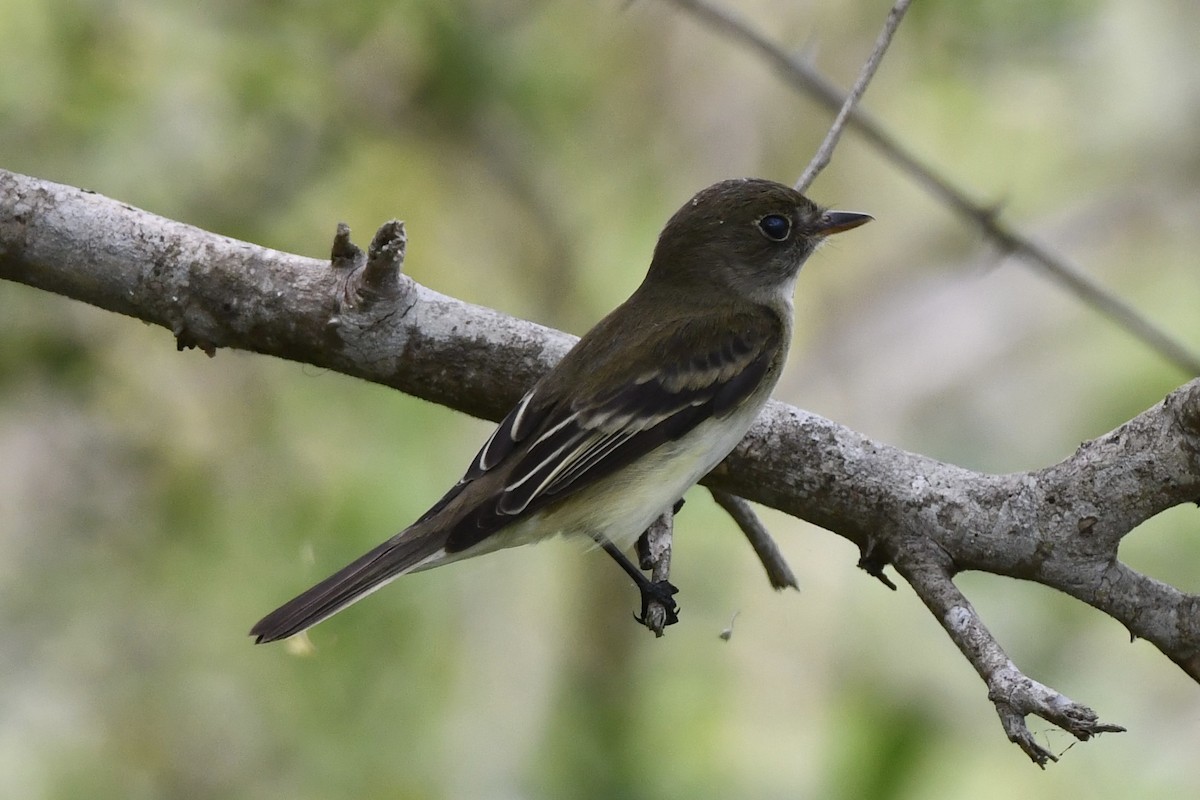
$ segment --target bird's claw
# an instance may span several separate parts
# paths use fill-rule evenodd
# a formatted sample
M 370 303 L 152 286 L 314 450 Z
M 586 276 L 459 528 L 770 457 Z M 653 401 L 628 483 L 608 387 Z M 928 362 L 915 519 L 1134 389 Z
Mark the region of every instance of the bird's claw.
M 635 620 L 643 625 L 650 626 L 647 620 L 651 603 L 656 603 L 665 611 L 665 619 L 663 626 L 674 624 L 679 620 L 678 614 L 679 608 L 673 597 L 680 590 L 668 581 L 667 580 L 648 582 L 641 588 L 641 615 L 634 614 Z

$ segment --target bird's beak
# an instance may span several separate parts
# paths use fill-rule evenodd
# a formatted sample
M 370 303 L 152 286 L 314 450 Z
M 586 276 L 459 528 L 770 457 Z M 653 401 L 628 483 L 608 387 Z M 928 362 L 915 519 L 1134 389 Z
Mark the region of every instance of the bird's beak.
M 849 230 L 860 226 L 874 219 L 871 215 L 861 213 L 838 211 L 827 211 L 821 217 L 818 224 L 818 232 L 826 236 Z

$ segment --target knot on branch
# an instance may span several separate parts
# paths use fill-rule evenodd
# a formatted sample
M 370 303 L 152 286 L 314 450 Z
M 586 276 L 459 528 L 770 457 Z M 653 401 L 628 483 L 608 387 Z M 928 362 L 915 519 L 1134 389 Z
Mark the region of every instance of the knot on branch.
M 887 554 L 879 539 L 874 534 L 867 538 L 865 545 L 860 548 L 860 558 L 856 565 L 870 576 L 875 578 L 893 591 L 897 591 L 897 585 L 885 574 L 884 569 L 893 560 Z
M 215 343 L 194 334 L 185 327 L 181 321 L 172 328 L 176 339 L 177 351 L 181 352 L 186 349 L 198 349 L 205 353 L 209 358 L 215 357 L 217 347 Z
M 365 311 L 380 303 L 396 303 L 405 293 L 401 279 L 407 244 L 407 237 L 404 222 L 392 219 L 378 229 L 366 254 L 350 240 L 350 227 L 344 223 L 339 223 L 331 251 L 331 267 L 345 275 L 341 299 L 342 310 Z
M 1182 429 L 1191 436 L 1200 436 L 1200 381 L 1193 381 L 1180 389 L 1178 394 L 1179 402 L 1177 413 L 1177 418 Z

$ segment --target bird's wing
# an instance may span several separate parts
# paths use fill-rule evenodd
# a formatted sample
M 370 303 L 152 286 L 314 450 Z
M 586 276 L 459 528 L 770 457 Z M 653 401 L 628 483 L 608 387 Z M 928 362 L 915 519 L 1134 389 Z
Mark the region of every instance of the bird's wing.
M 260 643 L 290 636 L 324 619 L 400 575 L 443 555 L 462 551 L 515 520 L 606 477 L 668 441 L 678 439 L 707 419 L 724 417 L 753 394 L 777 357 L 783 333 L 777 319 L 759 315 L 739 316 L 723 335 L 707 336 L 685 329 L 650 342 L 645 364 L 624 364 L 607 392 L 563 401 L 564 391 L 543 380 L 521 400 L 485 444 L 462 479 L 416 523 L 264 617 L 250 631 Z M 594 349 L 568 354 L 584 365 L 600 366 L 607 353 L 628 352 L 619 347 L 605 348 L 604 335 L 590 340 Z M 469 488 L 476 492 L 464 513 L 454 513 L 445 528 L 435 523 L 422 527 Z M 712 341 L 714 346 L 696 351 L 696 341 Z
M 761 315 L 747 315 L 719 337 L 702 337 L 714 345 L 697 353 L 692 332 L 678 329 L 674 341 L 659 342 L 655 367 L 632 368 L 605 393 L 564 402 L 541 394 L 542 384 L 527 393 L 480 450 L 460 484 L 436 508 L 440 508 L 467 484 L 502 468 L 506 477 L 498 489 L 455 522 L 446 544 L 446 552 L 457 552 L 476 544 L 506 524 L 605 478 L 665 443 L 679 439 L 706 419 L 723 417 L 736 408 L 757 389 L 779 351 L 781 328 L 774 319 Z

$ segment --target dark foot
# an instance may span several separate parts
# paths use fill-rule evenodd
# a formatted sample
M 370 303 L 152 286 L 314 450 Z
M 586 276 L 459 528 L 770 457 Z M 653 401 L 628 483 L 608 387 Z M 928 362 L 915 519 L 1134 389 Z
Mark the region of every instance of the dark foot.
M 637 586 L 641 595 L 641 614 L 633 617 L 640 623 L 661 636 L 664 627 L 678 622 L 678 607 L 672 596 L 679 590 L 667 580 L 653 581 L 640 572 L 618 547 L 605 538 L 597 536 L 596 541 L 622 568 Z M 655 613 L 650 613 L 653 604 Z
M 653 627 L 646 621 L 651 603 L 657 603 L 665 612 L 665 620 L 663 626 L 674 624 L 679 620 L 678 614 L 679 608 L 672 597 L 680 590 L 668 581 L 648 582 L 639 584 L 641 595 L 641 616 L 634 615 L 635 620 L 648 627 Z

